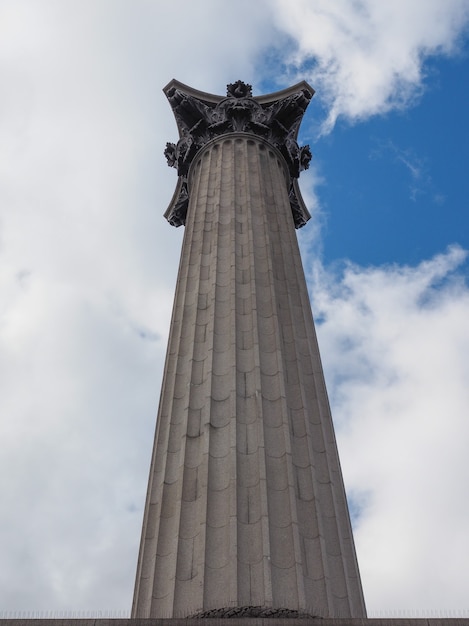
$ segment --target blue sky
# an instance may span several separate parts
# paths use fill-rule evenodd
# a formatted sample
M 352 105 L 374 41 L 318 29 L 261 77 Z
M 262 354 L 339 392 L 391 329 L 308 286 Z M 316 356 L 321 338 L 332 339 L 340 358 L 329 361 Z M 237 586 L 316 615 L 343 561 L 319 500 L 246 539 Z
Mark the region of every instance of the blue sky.
M 347 122 L 339 122 L 331 133 L 314 143 L 316 165 L 325 181 L 318 189 L 324 214 L 323 243 L 324 258 L 327 263 L 345 257 L 361 264 L 413 263 L 442 251 L 450 243 L 457 242 L 467 249 L 469 236 L 467 202 L 469 184 L 466 172 L 469 159 L 466 123 L 467 97 L 467 44 L 456 59 L 431 58 L 424 65 L 425 78 L 422 93 L 416 102 L 405 109 L 374 117 L 352 126 Z
M 173 78 L 208 92 L 223 94 L 227 83 L 239 79 L 252 83 L 255 95 L 281 89 L 305 78 L 317 91 L 302 125 L 301 141 L 310 145 L 315 158 L 299 182 L 313 217 L 299 236 L 353 518 L 356 544 L 369 613 L 392 611 L 424 615 L 468 611 L 469 503 L 465 496 L 468 482 L 469 407 L 468 157 L 469 0 L 360 0 L 238 0 L 237 4 L 212 0 L 182 1 L 175 5 L 149 0 L 0 0 L 0 502 L 0 611 L 127 610 L 130 606 L 154 427 L 182 235 L 162 218 L 177 183 L 162 154 L 166 142 L 178 138 L 172 113 L 161 90 Z

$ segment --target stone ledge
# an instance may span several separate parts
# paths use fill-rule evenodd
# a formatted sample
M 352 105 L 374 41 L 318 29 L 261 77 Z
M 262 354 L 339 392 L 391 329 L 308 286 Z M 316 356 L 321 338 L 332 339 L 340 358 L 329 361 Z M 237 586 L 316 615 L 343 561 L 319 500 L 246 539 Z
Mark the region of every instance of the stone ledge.
M 124 619 L 120 618 L 107 618 L 27 619 L 9 619 L 0 619 L 0 626 L 46 626 L 51 623 L 55 626 L 469 626 L 469 618 L 341 618 L 337 619 L 331 618 L 314 618 L 310 619 L 294 618 L 231 618 L 227 619 L 219 618 L 207 618 L 199 619 L 185 618 L 179 619 L 175 618 L 169 619 L 133 618 Z

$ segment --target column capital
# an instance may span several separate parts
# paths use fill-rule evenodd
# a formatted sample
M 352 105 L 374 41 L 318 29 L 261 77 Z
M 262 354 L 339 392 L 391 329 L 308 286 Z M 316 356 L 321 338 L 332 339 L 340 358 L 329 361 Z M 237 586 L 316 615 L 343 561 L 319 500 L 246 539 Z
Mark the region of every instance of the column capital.
M 268 95 L 252 97 L 252 86 L 239 80 L 227 85 L 227 96 L 220 96 L 196 90 L 173 79 L 163 90 L 172 108 L 178 127 L 180 138 L 176 144 L 168 142 L 164 153 L 169 165 L 177 169 L 179 178 L 176 190 L 165 216 L 172 225 L 179 226 L 185 223 L 189 197 L 187 182 L 189 168 L 195 156 L 208 141 L 232 133 L 245 133 L 260 137 L 266 140 L 281 153 L 287 165 L 290 175 L 289 196 L 296 229 L 303 226 L 310 217 L 300 194 L 297 182 L 300 172 L 308 168 L 312 156 L 308 145 L 300 147 L 297 142 L 298 131 L 304 113 L 314 93 L 313 89 L 304 81 L 286 89 Z

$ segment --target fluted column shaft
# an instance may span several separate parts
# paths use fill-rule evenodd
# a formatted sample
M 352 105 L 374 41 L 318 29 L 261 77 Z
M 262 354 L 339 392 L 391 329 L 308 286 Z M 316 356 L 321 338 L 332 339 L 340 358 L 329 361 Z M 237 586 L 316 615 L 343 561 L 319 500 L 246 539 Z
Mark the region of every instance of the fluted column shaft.
M 183 617 L 214 608 L 242 606 L 284 607 L 326 616 L 365 616 L 365 612 L 353 541 L 322 369 L 288 194 L 289 173 L 280 153 L 260 137 L 246 133 L 232 133 L 208 142 L 193 159 L 188 180 L 190 198 L 162 390 L 139 559 L 133 613 L 139 617 Z

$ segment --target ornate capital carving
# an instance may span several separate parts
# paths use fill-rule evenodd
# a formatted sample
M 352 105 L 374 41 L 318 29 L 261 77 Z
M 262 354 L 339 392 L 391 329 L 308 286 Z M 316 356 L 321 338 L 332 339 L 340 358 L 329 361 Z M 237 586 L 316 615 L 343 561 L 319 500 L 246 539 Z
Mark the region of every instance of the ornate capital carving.
M 172 202 L 165 215 L 170 223 L 176 226 L 184 224 L 188 203 L 187 177 L 190 165 L 194 157 L 207 142 L 219 136 L 235 132 L 244 132 L 262 137 L 271 143 L 283 156 L 288 166 L 290 174 L 289 196 L 296 228 L 303 226 L 309 218 L 309 214 L 301 198 L 296 181 L 302 171 L 308 168 L 311 157 L 309 146 L 299 146 L 297 142 L 298 130 L 304 113 L 314 93 L 311 87 L 304 82 L 283 91 L 261 97 L 252 97 L 252 86 L 240 81 L 227 85 L 227 96 L 223 97 L 200 92 L 173 80 L 164 90 L 173 110 L 181 137 L 177 143 L 167 143 L 164 153 L 170 167 L 176 167 L 180 179 L 178 187 L 180 193 Z
M 244 82 L 239 80 L 234 83 L 228 84 L 227 87 L 227 95 L 232 97 L 239 98 L 252 97 L 252 85 L 244 83 Z

